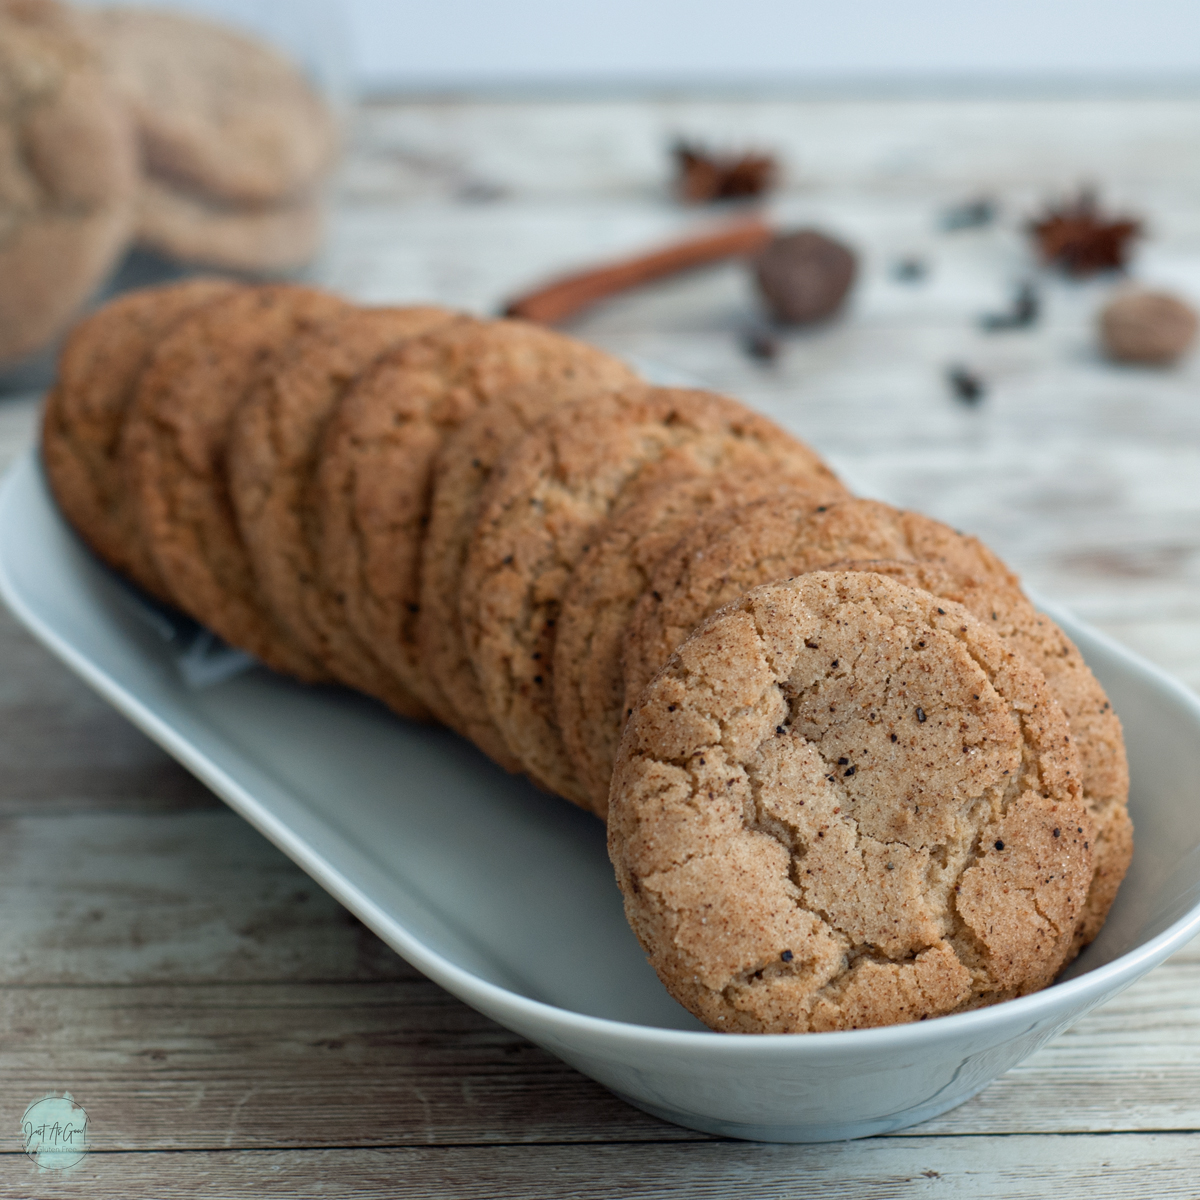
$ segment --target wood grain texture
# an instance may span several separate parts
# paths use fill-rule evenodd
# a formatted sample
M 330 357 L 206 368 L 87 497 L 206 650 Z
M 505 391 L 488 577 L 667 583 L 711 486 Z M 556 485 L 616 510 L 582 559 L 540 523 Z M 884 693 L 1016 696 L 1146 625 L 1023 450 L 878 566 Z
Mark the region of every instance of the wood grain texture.
M 647 1199 L 685 1195 L 703 1200 L 748 1196 L 769 1200 L 888 1200 L 894 1197 L 1007 1197 L 1011 1200 L 1040 1200 L 1049 1195 L 1077 1200 L 1098 1196 L 1192 1198 L 1200 1166 L 1200 1141 L 1185 1135 L 1161 1135 L 968 1138 L 892 1138 L 813 1146 L 725 1143 L 540 1147 L 469 1147 L 166 1154 L 92 1154 L 64 1179 L 35 1175 L 28 1161 L 14 1158 L 9 1179 L 0 1179 L 0 1197 L 48 1199 L 119 1195 L 126 1200 L 181 1200 L 186 1197 L 254 1198 L 258 1197 L 453 1200 L 528 1200 L 532 1196 L 567 1196 L 575 1200 Z
M 902 1135 L 820 1147 L 761 1146 L 708 1139 L 646 1116 L 424 980 L 0 613 L 0 1197 L 383 1196 L 1195 1196 L 1200 1167 L 1200 946 L 1198 942 L 959 1108 Z M 487 314 L 536 280 L 676 238 L 713 219 L 669 200 L 666 146 L 676 132 L 779 151 L 787 180 L 768 212 L 781 225 L 817 225 L 852 241 L 862 253 L 862 277 L 844 321 L 786 335 L 771 366 L 746 358 L 741 337 L 760 320 L 744 271 L 732 263 L 611 299 L 569 328 L 611 350 L 667 365 L 742 398 L 815 443 L 861 489 L 923 510 L 984 537 L 1031 582 L 1200 689 L 1200 355 L 1171 372 L 1109 367 L 1097 355 L 1091 321 L 1115 281 L 1069 283 L 1036 271 L 1020 228 L 1044 200 L 1088 179 L 1150 224 L 1134 272 L 1200 300 L 1200 99 L 416 102 L 366 108 L 340 181 L 330 240 L 315 279 L 367 301 L 436 302 Z M 51 1090 L 70 1090 L 90 1113 L 95 1151 L 65 1178 L 36 1174 L 15 1133 L 24 1106 Z M 1029 276 L 1041 289 L 1045 317 L 1030 330 L 988 335 L 977 324 Z M 0 403 L 0 463 L 31 444 L 37 413 L 32 398 Z M 950 234 L 938 228 L 943 207 L 983 193 L 1000 202 L 995 226 Z M 956 404 L 944 381 L 950 363 L 968 364 L 989 387 L 978 409 Z M 918 285 L 894 278 L 896 259 L 916 255 L 931 269 Z

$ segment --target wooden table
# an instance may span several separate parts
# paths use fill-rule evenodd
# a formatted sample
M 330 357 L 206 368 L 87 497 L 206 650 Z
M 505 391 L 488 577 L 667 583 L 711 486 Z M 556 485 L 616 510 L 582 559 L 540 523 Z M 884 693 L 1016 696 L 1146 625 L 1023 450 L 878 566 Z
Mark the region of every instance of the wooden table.
M 0 1197 L 393 1196 L 1156 1196 L 1200 1194 L 1200 948 L 1189 948 L 958 1110 L 898 1135 L 842 1145 L 777 1146 L 715 1141 L 649 1118 L 423 980 L 263 840 L 0 615 Z M 745 399 L 804 434 L 860 486 L 983 535 L 1034 585 L 1198 687 L 1200 671 L 1200 361 L 1166 373 L 1109 367 L 1095 351 L 1092 315 L 1112 284 L 1041 280 L 1045 317 L 1033 330 L 984 334 L 977 316 L 1006 307 L 1014 283 L 1034 273 L 1020 226 L 1042 200 L 1086 180 L 1146 219 L 1149 232 L 1136 273 L 1200 294 L 1200 100 L 1165 99 L 518 102 L 374 104 L 365 111 L 339 187 L 329 247 L 317 278 L 367 300 L 435 300 L 493 313 L 505 296 L 548 273 L 664 238 L 709 218 L 677 208 L 666 195 L 664 143 L 676 132 L 779 150 L 789 183 L 772 208 L 782 222 L 821 224 L 862 248 L 863 277 L 846 321 L 788 338 L 776 364 L 756 364 L 738 344 L 753 315 L 745 277 L 733 266 L 662 284 L 598 309 L 574 330 L 616 351 L 681 369 Z M 21 1151 L 19 1119 L 32 1100 L 65 1089 L 88 1109 L 93 1152 L 69 1175 L 38 1174 Z M 937 228 L 941 208 L 983 193 L 1002 205 L 995 226 L 952 233 Z M 33 402 L 0 404 L 0 445 L 6 462 L 33 437 Z M 976 369 L 990 390 L 977 409 L 953 400 L 943 374 L 952 362 Z M 908 254 L 930 263 L 924 283 L 897 281 L 890 268 Z

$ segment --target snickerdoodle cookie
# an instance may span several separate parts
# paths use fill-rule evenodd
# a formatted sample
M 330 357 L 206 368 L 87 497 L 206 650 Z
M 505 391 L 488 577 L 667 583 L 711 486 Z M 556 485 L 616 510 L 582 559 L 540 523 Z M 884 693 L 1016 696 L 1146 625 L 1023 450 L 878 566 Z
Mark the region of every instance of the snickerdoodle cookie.
M 1080 797 L 1079 768 L 1063 715 L 1041 675 L 963 607 L 871 572 L 818 572 L 754 589 L 719 611 L 687 640 L 646 690 L 621 742 L 611 796 L 608 843 L 631 923 L 658 974 L 678 1001 L 716 1030 L 776 1033 L 847 1029 L 926 1019 L 1021 995 L 1049 984 L 1071 954 L 1092 871 L 1091 822 Z
M 317 196 L 308 194 L 271 205 L 237 205 L 178 190 L 150 176 L 140 182 L 136 200 L 135 240 L 141 246 L 182 262 L 253 274 L 287 272 L 305 264 L 314 256 L 322 236 L 323 208 Z
M 102 75 L 71 11 L 51 0 L 0 0 L 0 363 L 14 361 L 40 348 L 61 330 L 71 316 L 103 280 L 127 244 L 132 227 L 137 164 L 133 131 L 123 107 Z
M 124 429 L 121 450 L 142 535 L 172 597 L 179 606 L 230 643 L 253 654 L 271 666 L 307 680 L 325 678 L 325 671 L 274 622 L 260 599 L 250 559 L 239 534 L 225 472 L 226 449 L 234 413 L 267 364 L 300 333 L 346 310 L 346 301 L 313 289 L 279 285 L 241 289 L 180 319 L 162 340 L 142 377 Z
M 345 622 L 408 690 L 439 712 L 443 707 L 434 683 L 422 669 L 417 644 L 421 549 L 429 514 L 432 466 L 446 437 L 475 412 L 517 386 L 545 389 L 565 400 L 627 384 L 635 375 L 627 366 L 603 352 L 558 333 L 518 321 L 464 321 L 407 342 L 374 365 L 342 399 L 326 428 L 310 500 L 314 528 L 320 528 L 320 584 L 343 609 Z
M 554 697 L 556 718 L 578 779 L 597 815 L 605 815 L 612 765 L 626 716 L 622 651 L 626 627 L 637 602 L 662 557 L 708 513 L 768 497 L 793 505 L 805 498 L 813 507 L 849 497 L 844 487 L 825 469 L 784 475 L 761 464 L 726 473 L 707 474 L 652 486 L 603 527 L 575 568 L 564 595 L 556 627 L 554 659 Z
M 496 762 L 514 773 L 522 768 L 491 719 L 470 659 L 459 616 L 459 597 L 464 567 L 486 485 L 504 452 L 562 402 L 557 391 L 525 387 L 510 390 L 474 414 L 446 439 L 432 470 L 433 492 L 421 563 L 418 645 L 423 671 L 434 682 L 439 719 L 469 738 Z
M 804 497 L 795 505 L 767 499 L 712 515 L 681 540 L 659 564 L 629 623 L 624 648 L 626 709 L 633 707 L 641 691 L 675 649 L 709 613 L 758 584 L 818 569 L 840 560 L 877 559 L 935 562 L 971 578 L 1016 584 L 1016 579 L 1000 560 L 979 541 L 920 514 L 896 509 L 879 501 L 852 499 L 814 509 Z
M 261 596 L 273 616 L 296 643 L 340 681 L 377 696 L 407 716 L 425 715 L 424 705 L 382 668 L 374 654 L 344 625 L 339 607 L 315 583 L 317 572 L 317 531 L 312 527 L 305 498 L 313 480 L 323 429 L 344 394 L 376 359 L 410 339 L 460 318 L 446 310 L 433 307 L 348 309 L 298 335 L 269 372 L 264 373 L 234 415 L 228 450 L 228 481 L 239 529 L 251 560 Z
M 49 481 L 60 508 L 92 548 L 102 558 L 159 599 L 167 599 L 167 589 L 140 536 L 119 454 L 121 431 L 141 375 L 161 338 L 185 315 L 234 291 L 235 284 L 219 280 L 197 279 L 163 287 L 134 291 L 114 300 L 73 327 L 59 357 L 57 381 L 47 398 L 42 427 L 42 454 Z
M 764 473 L 807 472 L 829 475 L 814 452 L 771 422 L 730 399 L 707 392 L 640 386 L 593 401 L 576 403 L 553 412 L 506 453 L 488 483 L 462 578 L 459 612 L 475 672 L 491 718 L 526 771 L 540 784 L 586 807 L 589 797 L 576 777 L 558 729 L 553 698 L 555 626 L 572 571 L 606 521 L 632 495 L 627 489 L 665 480 L 755 466 Z
M 863 570 L 882 574 L 945 599 L 960 603 L 1030 665 L 1043 672 L 1049 692 L 1063 710 L 1079 758 L 1084 801 L 1092 820 L 1094 873 L 1076 939 L 1081 947 L 1093 939 L 1102 925 L 1132 858 L 1133 832 L 1127 809 L 1129 776 L 1121 725 L 1105 692 L 1072 642 L 1051 618 L 1037 611 L 1016 585 L 995 581 L 981 581 L 950 572 L 932 563 L 875 561 L 834 564 L 833 570 Z
M 89 27 L 101 49 L 114 85 L 129 105 L 140 135 L 143 160 L 149 174 L 213 198 L 247 204 L 270 204 L 309 190 L 327 169 L 336 148 L 337 132 L 331 114 L 295 65 L 266 45 L 224 25 L 185 13 L 151 9 L 114 7 L 86 14 Z

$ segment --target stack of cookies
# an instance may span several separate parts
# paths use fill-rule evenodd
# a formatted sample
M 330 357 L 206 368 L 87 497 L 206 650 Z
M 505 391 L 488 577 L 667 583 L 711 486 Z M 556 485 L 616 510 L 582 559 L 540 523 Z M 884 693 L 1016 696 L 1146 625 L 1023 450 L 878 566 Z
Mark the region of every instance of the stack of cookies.
M 288 270 L 309 261 L 316 249 L 321 229 L 320 188 L 332 165 L 338 139 L 331 113 L 293 64 L 263 43 L 227 27 L 176 11 L 114 7 L 81 14 L 117 93 L 125 101 L 135 128 L 142 164 L 136 200 L 136 239 L 142 245 L 179 261 L 250 272 Z
M 960 1011 L 1043 987 L 1099 930 L 1132 854 L 1120 722 L 1073 644 L 1025 599 L 1015 578 L 984 545 L 923 516 L 851 496 L 810 447 L 732 399 L 699 390 L 652 387 L 614 358 L 561 334 L 517 321 L 484 321 L 434 308 L 361 308 L 313 289 L 200 281 L 125 296 L 82 323 L 68 339 L 43 423 L 45 467 L 62 510 L 102 559 L 274 668 L 308 681 L 337 681 L 373 695 L 407 718 L 437 717 L 502 764 L 608 820 L 610 850 L 632 925 L 670 992 L 715 1029 L 767 1032 L 854 1028 Z
M 337 140 L 333 117 L 296 68 L 265 45 L 218 25 L 173 12 L 117 8 L 80 12 L 53 0 L 0 0 L 0 365 L 20 360 L 46 345 L 104 282 L 132 242 L 179 261 L 250 273 L 287 271 L 308 262 L 317 248 L 321 225 L 320 188 L 332 165 Z

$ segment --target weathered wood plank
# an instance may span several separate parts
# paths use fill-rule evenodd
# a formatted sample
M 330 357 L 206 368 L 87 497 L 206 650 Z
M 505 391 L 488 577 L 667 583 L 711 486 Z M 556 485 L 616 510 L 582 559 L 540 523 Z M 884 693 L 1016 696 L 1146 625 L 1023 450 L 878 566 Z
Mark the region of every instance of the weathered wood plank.
M 209 810 L 0 817 L 0 979 L 22 985 L 409 978 L 415 973 L 319 886 L 242 819 L 221 805 Z
M 452 999 L 430 982 L 418 978 L 369 984 L 315 984 L 19 988 L 0 989 L 0 1026 L 15 1034 L 0 1046 L 0 1077 L 5 1083 L 0 1115 L 0 1151 L 17 1148 L 17 1119 L 25 1104 L 50 1091 L 69 1090 L 90 1113 L 94 1143 L 104 1150 L 151 1150 L 639 1141 L 700 1138 L 639 1113 L 557 1060 Z M 1200 1131 L 1200 1012 L 1193 1001 L 1200 984 L 1200 962 L 1171 962 L 1083 1021 L 967 1104 L 901 1136 Z
M 1050 1194 L 1069 1200 L 1095 1197 L 1195 1197 L 1200 1164 L 1200 1139 L 1179 1135 L 1163 1135 L 891 1139 L 806 1146 L 729 1143 L 539 1147 L 468 1147 L 159 1154 L 93 1153 L 64 1178 L 37 1172 L 24 1156 L 0 1160 L 0 1197 L 24 1200 L 120 1195 L 125 1200 L 182 1200 L 195 1197 L 248 1198 L 420 1198 L 424 1200 L 527 1200 L 532 1196 L 569 1196 L 576 1200 L 752 1196 L 766 1200 L 881 1200 L 892 1197 L 968 1197 L 1040 1200 Z

